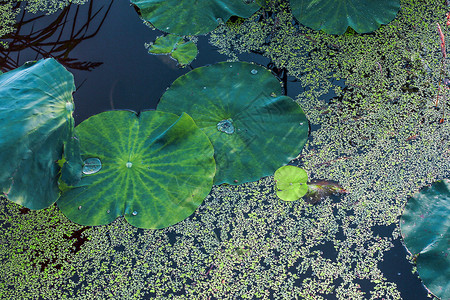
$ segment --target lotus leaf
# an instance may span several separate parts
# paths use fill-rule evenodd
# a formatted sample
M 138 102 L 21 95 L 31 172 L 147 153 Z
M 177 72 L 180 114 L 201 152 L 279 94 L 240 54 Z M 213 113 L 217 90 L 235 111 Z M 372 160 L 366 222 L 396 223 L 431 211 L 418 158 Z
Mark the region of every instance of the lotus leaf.
M 180 115 L 185 112 L 192 116 L 196 123 L 209 137 L 214 147 L 217 169 L 214 183 L 219 184 L 223 183 L 234 184 L 258 180 L 262 177 L 270 175 L 281 165 L 287 163 L 299 153 L 306 142 L 309 128 L 307 119 L 300 106 L 287 96 L 280 96 L 281 88 L 279 81 L 265 68 L 254 64 L 241 62 L 223 62 L 214 65 L 197 68 L 178 78 L 163 95 L 157 108 L 158 110 L 170 112 Z
M 182 67 L 190 63 L 196 58 L 198 51 L 197 47 L 195 43 L 191 41 L 185 42 L 183 37 L 175 35 L 169 34 L 169 35 L 158 37 L 153 44 L 149 45 L 148 52 L 152 54 L 168 54 L 178 62 Z
M 84 161 L 89 164 L 89 171 L 84 170 L 81 180 L 72 188 L 63 193 L 57 203 L 60 209 L 70 220 L 83 225 L 101 225 L 110 223 L 122 214 L 130 224 L 137 227 L 158 229 L 172 225 L 186 218 L 193 213 L 210 191 L 215 171 L 214 150 L 206 135 L 197 127 L 190 116 L 183 114 L 179 117 L 174 114 L 156 111 L 146 111 L 139 114 L 129 111 L 108 111 L 93 116 L 79 124 L 75 129 L 76 134 L 80 141 L 81 154 Z M 97 167 L 94 161 L 101 162 L 101 168 Z
M 81 159 L 80 147 L 78 138 L 73 137 L 64 144 L 64 156 L 63 161 L 64 163 L 62 167 L 61 174 L 61 180 L 66 184 L 70 186 L 74 185 L 81 179 L 83 162 Z
M 213 30 L 224 21 L 227 21 L 232 15 L 248 18 L 261 7 L 253 0 L 168 0 L 164 1 L 158 0 L 131 0 L 131 3 L 138 7 L 141 15 L 143 19 L 149 22 L 157 28 L 162 31 L 179 35 L 194 35 L 205 34 Z
M 31 209 L 41 209 L 47 207 L 56 201 L 59 195 L 59 191 L 57 183 L 60 169 L 56 162 L 62 158 L 64 143 L 71 139 L 74 121 L 72 115 L 74 107 L 72 95 L 75 89 L 73 75 L 54 59 L 46 59 L 35 62 L 30 62 L 17 69 L 5 73 L 0 76 L 0 163 L 2 170 L 0 174 L 0 188 L 7 198 L 14 202 Z
M 371 32 L 379 28 L 382 24 L 386 24 L 393 20 L 400 8 L 400 0 L 290 0 L 292 13 L 300 23 L 315 30 L 322 30 L 327 33 L 332 34 L 343 34 L 349 26 L 359 33 L 366 33 Z
M 442 180 L 423 190 L 413 195 L 408 201 L 400 222 L 402 235 L 408 251 L 414 256 L 417 264 L 418 272 L 426 287 L 435 295 L 443 299 L 450 299 L 450 237 L 449 233 L 450 223 L 450 180 Z
M 306 172 L 304 169 L 294 166 L 288 165 L 277 169 L 274 175 L 274 179 L 276 182 L 277 192 L 277 196 L 281 199 L 287 201 L 294 201 L 299 199 L 307 193 L 308 189 L 307 183 L 308 177 Z

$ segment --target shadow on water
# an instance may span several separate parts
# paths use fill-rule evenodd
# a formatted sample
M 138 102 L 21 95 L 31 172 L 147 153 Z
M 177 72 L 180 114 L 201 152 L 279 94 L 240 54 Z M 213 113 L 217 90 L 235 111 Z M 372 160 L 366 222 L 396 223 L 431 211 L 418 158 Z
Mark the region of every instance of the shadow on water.
M 82 42 L 97 35 L 107 16 L 110 10 L 114 0 L 111 1 L 108 6 L 102 5 L 97 9 L 93 9 L 94 0 L 89 3 L 82 26 L 77 22 L 81 7 L 76 5 L 68 5 L 60 12 L 51 16 L 39 15 L 30 17 L 30 14 L 23 11 L 18 21 L 15 26 L 15 31 L 2 38 L 9 43 L 7 48 L 0 47 L 0 64 L 3 72 L 9 71 L 21 66 L 21 56 L 25 56 L 28 61 L 30 59 L 35 60 L 42 58 L 52 57 L 56 59 L 62 64 L 69 68 L 90 71 L 103 63 L 101 62 L 80 61 L 76 58 L 70 57 L 70 52 Z M 20 1 L 16 6 L 17 9 L 20 5 Z M 96 21 L 98 24 L 91 24 Z

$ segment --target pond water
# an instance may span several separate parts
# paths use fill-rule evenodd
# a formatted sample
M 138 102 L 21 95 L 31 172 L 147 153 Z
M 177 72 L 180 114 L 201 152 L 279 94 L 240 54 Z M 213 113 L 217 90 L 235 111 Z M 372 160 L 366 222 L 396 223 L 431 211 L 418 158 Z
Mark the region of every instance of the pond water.
M 315 206 L 283 202 L 276 198 L 272 178 L 238 186 L 216 186 L 193 216 L 171 227 L 159 231 L 136 229 L 120 218 L 108 226 L 90 227 L 75 224 L 66 219 L 55 205 L 43 211 L 29 211 L 2 198 L 0 220 L 2 227 L 0 251 L 4 272 L 0 277 L 0 298 L 9 299 L 73 299 L 147 299 L 151 298 L 238 299 L 244 298 L 283 299 L 430 299 L 428 293 L 413 269 L 401 240 L 398 225 L 401 208 L 407 197 L 424 185 L 448 175 L 448 127 L 438 127 L 436 119 L 440 112 L 417 112 L 427 106 L 420 102 L 408 112 L 402 112 L 403 106 L 378 107 L 376 101 L 366 104 L 348 98 L 364 98 L 371 83 L 371 93 L 378 93 L 376 76 L 360 91 L 352 75 L 358 74 L 360 64 L 353 64 L 347 78 L 340 77 L 344 72 L 329 69 L 317 62 L 310 74 L 323 74 L 315 78 L 308 78 L 308 73 L 292 67 L 306 61 L 292 56 L 292 65 L 282 61 L 275 46 L 291 43 L 288 36 L 278 37 L 271 32 L 268 44 L 247 44 L 238 39 L 251 31 L 234 32 L 223 26 L 211 34 L 198 37 L 199 55 L 188 67 L 180 68 L 169 56 L 148 54 L 144 46 L 164 33 L 147 27 L 127 0 L 102 1 L 91 0 L 89 4 L 69 6 L 68 10 L 31 20 L 38 15 L 26 13 L 15 36 L 5 39 L 11 46 L 0 51 L 1 71 L 6 72 L 30 60 L 54 56 L 73 73 L 77 90 L 74 94 L 76 124 L 100 112 L 115 109 L 129 109 L 137 112 L 155 108 L 161 96 L 175 79 L 195 68 L 235 58 L 260 64 L 273 70 L 284 84 L 285 93 L 301 104 L 310 119 L 311 133 L 308 146 L 292 164 L 304 166 L 311 178 L 339 181 L 351 194 L 328 197 Z M 395 83 L 402 87 L 414 83 L 425 96 L 434 84 L 422 85 L 414 78 L 407 82 Z M 368 129 L 371 124 L 378 124 L 394 115 L 399 116 L 384 128 Z M 423 137 L 434 135 L 433 140 L 406 140 L 414 133 Z M 330 45 L 308 49 L 310 58 Z M 395 69 L 387 57 L 382 64 L 388 73 Z M 387 179 L 385 174 L 390 170 L 394 173 L 403 168 L 401 175 Z M 391 100 L 416 94 L 403 96 L 395 93 L 381 96 Z M 422 52 L 418 54 L 411 50 L 411 54 L 435 61 Z M 407 1 L 402 1 L 405 11 L 415 5 Z M 417 157 L 428 161 L 421 167 L 416 165 Z M 420 152 L 425 146 L 433 147 L 433 152 Z M 231 43 L 234 53 L 224 48 Z M 370 41 L 376 38 L 370 34 L 364 36 Z M 323 82 L 330 82 L 330 88 L 323 88 Z M 54 33 L 42 39 L 51 28 Z M 72 35 L 80 29 L 80 36 Z M 327 55 L 335 55 L 332 48 Z

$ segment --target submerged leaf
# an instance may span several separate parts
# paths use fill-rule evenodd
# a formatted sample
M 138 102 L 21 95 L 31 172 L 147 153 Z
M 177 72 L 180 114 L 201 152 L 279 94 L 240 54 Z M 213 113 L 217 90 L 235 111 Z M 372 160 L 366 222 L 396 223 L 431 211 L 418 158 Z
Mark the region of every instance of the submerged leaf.
M 213 30 L 223 22 L 228 20 L 232 15 L 248 18 L 260 8 L 256 1 L 250 0 L 169 0 L 164 1 L 156 0 L 131 0 L 131 3 L 138 7 L 141 15 L 143 19 L 149 22 L 158 29 L 165 32 L 181 35 L 194 35 L 205 34 Z
M 184 41 L 183 37 L 171 34 L 167 34 L 169 35 L 158 37 L 154 43 L 149 46 L 148 52 L 152 54 L 168 54 L 174 59 L 182 66 L 184 66 L 192 62 L 196 58 L 198 51 L 197 47 L 194 42 L 190 41 L 186 42 Z
M 139 114 L 129 111 L 107 111 L 89 118 L 76 127 L 76 133 L 80 140 L 82 157 L 95 171 L 84 171 L 81 180 L 71 189 L 63 193 L 57 203 L 60 209 L 70 220 L 83 225 L 103 225 L 112 222 L 119 216 L 123 216 L 132 226 L 157 229 L 172 225 L 186 218 L 193 213 L 210 191 L 215 171 L 214 150 L 207 137 L 187 114 L 182 114 L 180 118 L 174 114 L 156 111 L 146 111 Z M 98 160 L 102 163 L 99 169 Z
M 423 190 L 413 195 L 408 201 L 402 216 L 400 224 L 401 232 L 408 250 L 416 259 L 418 272 L 426 287 L 435 295 L 443 299 L 450 299 L 450 257 L 449 253 L 450 247 L 450 180 L 446 179 L 435 183 L 430 187 Z
M 287 201 L 294 201 L 299 199 L 305 195 L 308 190 L 307 181 L 308 177 L 306 172 L 304 169 L 289 165 L 279 168 L 274 174 L 274 179 L 276 182 L 277 192 L 277 196 L 281 199 Z
M 308 185 L 308 190 L 304 198 L 306 203 L 313 204 L 323 200 L 327 197 L 331 195 L 337 195 L 347 193 L 347 191 L 340 186 L 337 182 L 325 180 L 312 180 Z
M 309 128 L 307 119 L 300 106 L 287 96 L 280 96 L 281 88 L 279 81 L 265 68 L 254 64 L 241 62 L 224 62 L 209 66 L 197 68 L 183 76 L 179 77 L 163 95 L 157 108 L 158 110 L 170 112 L 180 115 L 185 112 L 192 116 L 198 126 L 206 133 L 214 147 L 217 170 L 214 183 L 219 184 L 225 183 L 236 184 L 253 181 L 272 174 L 279 166 L 288 162 L 297 156 L 306 142 Z
M 74 107 L 72 95 L 75 89 L 73 75 L 54 59 L 46 59 L 35 62 L 30 62 L 17 69 L 0 75 L 0 164 L 1 168 L 0 177 L 0 189 L 9 200 L 31 209 L 41 209 L 47 207 L 56 201 L 59 195 L 59 191 L 57 183 L 60 169 L 57 163 L 62 157 L 64 143 L 68 142 L 72 135 L 74 121 L 72 115 Z
M 382 24 L 386 24 L 394 19 L 400 7 L 400 0 L 379 0 L 375 1 L 361 0 L 290 0 L 292 13 L 297 20 L 302 24 L 316 30 L 322 30 L 327 33 L 332 34 L 343 34 L 349 26 L 359 33 L 366 33 L 371 32 L 379 28 Z

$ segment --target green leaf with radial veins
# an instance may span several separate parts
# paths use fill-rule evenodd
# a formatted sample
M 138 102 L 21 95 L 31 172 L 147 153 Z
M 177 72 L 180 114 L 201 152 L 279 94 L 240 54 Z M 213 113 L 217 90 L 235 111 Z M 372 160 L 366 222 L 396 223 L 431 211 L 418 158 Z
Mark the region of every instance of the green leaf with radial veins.
M 371 32 L 379 28 L 382 24 L 386 24 L 394 19 L 400 7 L 400 0 L 290 0 L 290 4 L 294 17 L 302 24 L 316 30 L 322 30 L 327 33 L 332 34 L 343 34 L 349 26 L 359 33 L 366 33 Z
M 152 24 L 158 29 L 164 32 L 180 35 L 194 35 L 205 34 L 213 30 L 223 22 L 225 22 L 233 15 L 245 18 L 249 17 L 261 7 L 253 0 L 176 0 L 131 0 L 131 3 L 138 7 L 141 17 Z
M 72 115 L 74 107 L 72 96 L 75 87 L 72 74 L 68 71 L 54 59 L 46 59 L 35 62 L 29 62 L 19 68 L 0 75 L 0 189 L 9 200 L 31 209 L 41 209 L 47 207 L 56 201 L 59 195 L 59 191 L 57 183 L 60 169 L 57 161 L 62 158 L 64 143 L 68 141 L 72 135 L 74 121 Z
M 185 112 L 192 116 L 197 125 L 208 135 L 214 147 L 217 170 L 214 183 L 239 184 L 245 182 L 255 181 L 265 176 L 272 175 L 279 166 L 285 164 L 297 156 L 306 142 L 309 128 L 307 119 L 300 106 L 287 96 L 281 96 L 281 84 L 268 69 L 255 64 L 240 62 L 224 62 L 213 65 L 195 69 L 175 80 L 171 87 L 164 93 L 157 108 L 158 110 L 170 112 L 180 115 Z
M 303 169 L 292 165 L 289 165 L 278 168 L 274 174 L 274 179 L 276 183 L 277 191 L 277 196 L 281 199 L 287 201 L 295 201 L 301 198 L 307 193 L 308 189 L 307 183 L 308 177 L 306 171 Z
M 433 294 L 442 299 L 450 299 L 450 180 L 446 179 L 435 183 L 430 187 L 422 190 L 411 197 L 407 203 L 401 219 L 400 226 L 402 235 L 407 248 L 410 253 L 415 256 L 419 275 L 425 285 Z
M 175 35 L 170 34 L 158 37 L 153 44 L 149 45 L 148 52 L 152 54 L 168 54 L 179 63 L 180 66 L 184 66 L 192 62 L 196 58 L 198 51 L 197 47 L 195 43 L 191 41 L 185 42 L 183 37 Z
M 142 228 L 157 229 L 172 225 L 186 218 L 194 212 L 211 190 L 213 178 L 215 173 L 214 150 L 206 135 L 198 128 L 190 116 L 183 114 L 179 117 L 174 114 L 156 111 L 146 111 L 139 114 L 129 111 L 107 111 L 91 117 L 77 126 L 75 130 L 80 143 L 82 157 L 84 161 L 101 161 L 101 167 L 89 168 L 85 165 L 85 173 L 76 185 L 63 193 L 57 203 L 62 213 L 74 222 L 84 225 L 103 225 L 112 222 L 119 216 L 123 216 L 131 225 Z

